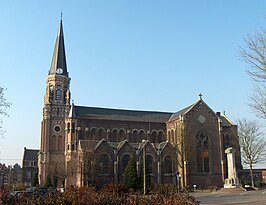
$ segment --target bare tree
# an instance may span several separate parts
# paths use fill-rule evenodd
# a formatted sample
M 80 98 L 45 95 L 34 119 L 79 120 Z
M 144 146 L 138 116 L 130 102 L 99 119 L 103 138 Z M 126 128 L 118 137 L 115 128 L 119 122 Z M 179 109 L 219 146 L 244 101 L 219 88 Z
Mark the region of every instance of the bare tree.
M 12 103 L 8 102 L 4 96 L 4 91 L 7 90 L 1 87 L 0 88 L 0 115 L 5 116 L 7 116 L 8 115 L 7 110 L 7 108 L 9 108 L 11 104 Z M 0 120 L 0 138 L 4 136 L 4 131 L 2 129 L 2 122 L 3 122 L 1 118 Z
M 266 160 L 266 140 L 261 131 L 261 126 L 258 122 L 254 121 L 250 121 L 245 119 L 243 119 L 236 121 L 238 122 L 238 126 L 239 144 L 241 149 L 241 153 L 242 161 L 244 164 L 249 165 L 250 170 L 250 174 L 252 185 L 254 188 L 253 170 L 252 172 L 253 165 Z
M 249 106 L 256 112 L 260 118 L 266 119 L 266 100 L 265 96 L 266 92 L 266 85 L 265 87 L 266 79 L 266 31 L 261 31 L 248 36 L 245 40 L 245 46 L 240 48 L 240 53 L 242 60 L 248 64 L 250 68 L 247 72 L 254 81 L 255 82 L 255 86 L 253 91 L 253 95 L 250 97 L 250 101 Z
M 186 170 L 187 163 L 189 163 L 191 159 L 195 154 L 196 150 L 196 143 L 194 140 L 190 140 L 188 144 L 186 141 L 187 140 L 185 137 L 185 131 L 183 123 L 182 122 L 177 125 L 176 126 L 175 132 L 176 142 L 174 142 L 177 153 L 178 158 L 177 160 L 177 164 L 181 171 L 181 187 L 185 188 L 188 184 L 187 183 L 187 178 L 186 173 L 187 175 L 188 170 Z

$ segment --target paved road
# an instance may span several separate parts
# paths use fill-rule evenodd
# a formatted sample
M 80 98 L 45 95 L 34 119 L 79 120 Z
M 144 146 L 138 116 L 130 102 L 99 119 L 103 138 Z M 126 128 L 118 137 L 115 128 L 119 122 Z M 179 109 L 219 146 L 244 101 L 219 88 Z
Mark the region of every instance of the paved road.
M 266 205 L 266 190 L 259 190 L 261 191 L 257 191 L 237 192 L 218 192 L 220 191 L 214 192 L 199 192 L 191 193 L 191 195 L 195 197 L 195 198 L 202 203 L 199 204 L 204 205 L 225 205 L 229 204 L 234 205 Z

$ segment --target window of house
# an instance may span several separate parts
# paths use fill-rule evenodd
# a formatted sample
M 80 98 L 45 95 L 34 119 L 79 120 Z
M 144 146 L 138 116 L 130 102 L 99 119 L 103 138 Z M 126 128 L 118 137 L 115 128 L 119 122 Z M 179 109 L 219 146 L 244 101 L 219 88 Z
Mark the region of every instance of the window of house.
M 29 180 L 32 176 L 31 171 L 27 171 L 26 174 L 26 176 Z

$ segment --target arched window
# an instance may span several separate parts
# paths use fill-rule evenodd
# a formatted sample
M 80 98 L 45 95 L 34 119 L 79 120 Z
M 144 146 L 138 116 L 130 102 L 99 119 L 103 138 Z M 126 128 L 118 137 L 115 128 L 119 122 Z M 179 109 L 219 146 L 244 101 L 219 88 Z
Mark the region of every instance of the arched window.
M 68 121 L 67 126 L 67 130 L 69 133 L 70 129 L 70 123 Z
M 166 156 L 164 159 L 164 173 L 169 173 L 167 174 L 173 173 L 173 162 L 171 157 L 170 156 Z
M 56 112 L 57 114 L 57 116 L 60 116 L 60 109 L 58 107 Z
M 112 132 L 111 136 L 111 140 L 109 141 L 114 142 L 118 142 L 119 141 L 118 138 L 118 130 L 117 129 L 113 129 Z
M 158 133 L 157 142 L 159 143 L 165 141 L 165 136 L 163 131 L 159 131 Z
M 49 88 L 49 102 L 53 102 L 54 98 L 54 89 L 53 85 L 50 85 Z
M 64 90 L 64 95 L 63 100 L 64 98 L 64 104 L 66 104 L 67 100 L 67 87 L 65 85 Z
M 140 130 L 139 135 L 139 137 L 141 140 L 146 139 L 146 135 L 144 131 L 145 130 Z
M 75 122 L 72 122 L 72 133 L 76 132 L 75 131 Z
M 120 129 L 118 135 L 119 141 L 122 141 L 126 139 L 126 133 L 124 129 Z
M 170 143 L 171 141 L 171 136 L 170 138 L 171 134 L 171 131 L 169 129 L 168 132 L 167 139 Z
M 138 142 L 138 131 L 136 130 L 134 130 L 132 134 L 132 142 L 134 143 Z
M 150 155 L 146 155 L 146 161 L 147 171 L 149 174 L 153 174 L 153 157 Z
M 61 87 L 62 86 L 58 85 L 56 87 L 56 101 L 60 101 L 61 100 L 61 96 L 62 92 Z
M 57 149 L 56 148 L 57 142 L 57 138 L 54 134 L 52 137 L 52 139 L 50 145 L 50 147 L 52 151 L 56 151 Z
M 229 147 L 230 145 L 230 135 L 229 134 L 225 134 L 224 137 L 224 147 L 225 149 Z
M 92 128 L 90 132 L 90 139 L 93 140 L 97 140 L 97 132 L 96 128 Z
M 198 160 L 198 172 L 201 173 L 209 173 L 209 153 L 208 148 L 209 144 L 208 137 L 205 133 L 200 133 L 197 138 L 197 142 Z
M 125 154 L 122 158 L 122 173 L 124 173 L 126 167 L 130 159 L 130 155 L 129 154 Z
M 171 131 L 171 141 L 170 139 L 171 143 L 173 143 L 175 142 L 175 136 L 173 128 Z
M 58 138 L 58 149 L 59 151 L 63 151 L 64 149 L 64 143 L 63 138 L 64 137 L 60 136 Z
M 100 156 L 97 161 L 97 168 L 96 173 L 97 171 L 100 175 L 103 174 L 108 174 L 109 172 L 109 158 L 107 154 L 104 154 Z
M 98 130 L 98 136 L 100 140 L 106 138 L 106 133 L 104 129 L 102 128 Z
M 152 130 L 150 142 L 153 143 L 156 141 L 157 135 L 157 131 L 154 130 L 153 132 Z

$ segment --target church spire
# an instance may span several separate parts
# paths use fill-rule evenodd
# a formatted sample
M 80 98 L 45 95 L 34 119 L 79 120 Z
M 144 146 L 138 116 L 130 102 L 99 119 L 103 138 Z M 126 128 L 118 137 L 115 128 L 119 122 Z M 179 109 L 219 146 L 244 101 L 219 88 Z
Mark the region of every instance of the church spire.
M 51 66 L 49 71 L 49 75 L 55 75 L 53 74 L 62 75 L 68 76 L 67 68 L 65 51 L 64 40 L 63 30 L 62 19 L 62 13 L 61 15 L 60 25 L 59 27 L 55 44 L 54 51 L 52 59 Z

